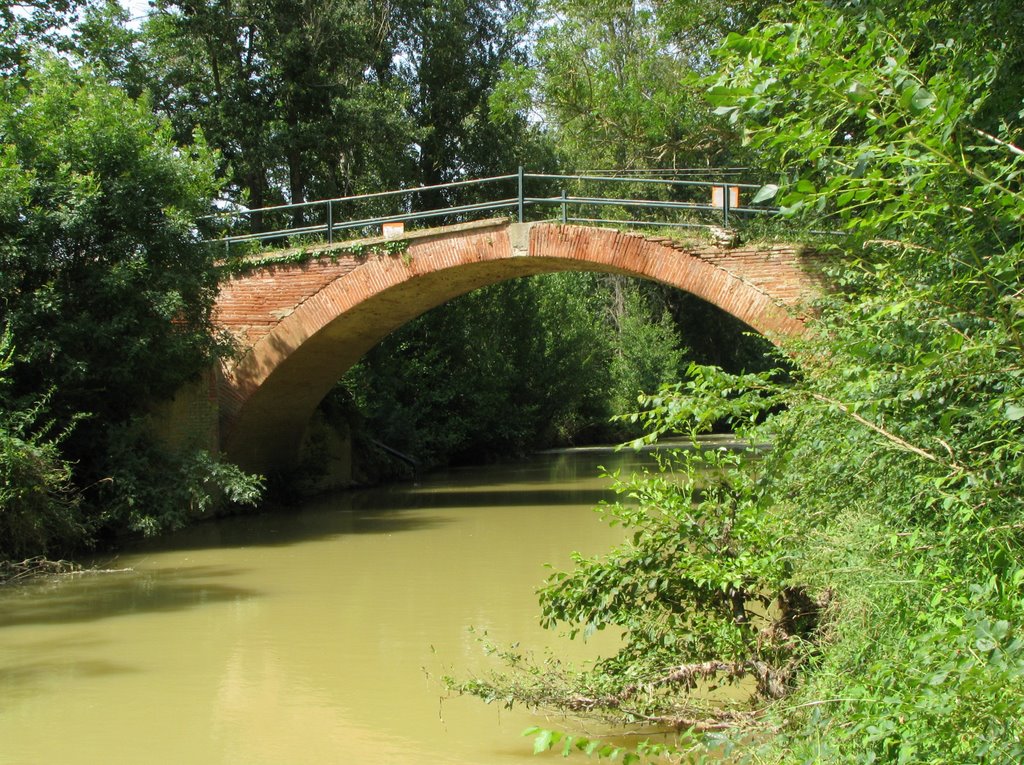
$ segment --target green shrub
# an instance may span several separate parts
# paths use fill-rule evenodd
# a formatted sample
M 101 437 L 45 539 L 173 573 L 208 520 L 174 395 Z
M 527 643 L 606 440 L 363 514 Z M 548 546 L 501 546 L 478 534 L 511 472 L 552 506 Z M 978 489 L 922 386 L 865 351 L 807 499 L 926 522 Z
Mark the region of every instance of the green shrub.
M 202 517 L 206 517 L 230 504 L 255 505 L 262 494 L 264 478 L 246 473 L 233 464 L 221 461 L 205 450 L 196 449 L 173 455 L 161 447 L 150 436 L 145 420 L 134 420 L 126 424 L 110 428 L 106 453 L 108 477 L 103 481 L 97 504 L 100 511 L 100 523 L 106 531 L 119 534 L 125 532 L 150 536 L 178 529 Z
M 47 437 L 45 426 L 40 424 L 43 402 L 28 408 L 16 408 L 5 396 L 12 353 L 9 334 L 4 333 L 0 340 L 0 559 L 18 559 L 44 554 L 61 554 L 86 542 L 87 536 L 80 515 L 80 498 L 72 486 L 70 465 L 61 457 L 56 439 Z

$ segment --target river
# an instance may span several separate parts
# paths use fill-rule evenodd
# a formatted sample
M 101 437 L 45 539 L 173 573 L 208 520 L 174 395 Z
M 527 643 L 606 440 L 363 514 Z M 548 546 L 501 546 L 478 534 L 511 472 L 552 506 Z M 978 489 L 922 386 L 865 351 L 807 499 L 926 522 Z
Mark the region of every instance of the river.
M 579 662 L 612 647 L 611 636 L 599 635 L 605 644 L 580 645 L 539 628 L 535 590 L 547 574 L 544 563 L 567 569 L 573 550 L 591 554 L 609 548 L 623 533 L 602 523 L 591 508 L 610 493 L 597 465 L 631 471 L 643 456 L 584 449 L 541 455 L 518 463 L 433 474 L 413 484 L 337 494 L 280 512 L 223 519 L 156 541 L 138 545 L 99 563 L 102 568 L 128 570 L 66 577 L 0 591 L 0 761 L 3 765 L 144 763 L 148 765 L 379 763 L 402 765 L 537 763 L 522 729 L 534 724 L 558 727 L 563 722 L 466 698 L 447 698 L 440 677 L 447 673 L 469 676 L 497 666 L 481 651 L 480 633 L 499 644 L 517 641 L 533 651 L 553 647 Z

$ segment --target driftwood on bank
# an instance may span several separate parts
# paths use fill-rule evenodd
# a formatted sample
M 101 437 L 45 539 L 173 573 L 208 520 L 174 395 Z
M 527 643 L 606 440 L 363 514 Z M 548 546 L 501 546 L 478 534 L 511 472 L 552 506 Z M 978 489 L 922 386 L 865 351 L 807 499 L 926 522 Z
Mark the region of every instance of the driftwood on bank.
M 43 577 L 78 575 L 105 573 L 120 573 L 131 571 L 131 568 L 111 569 L 87 568 L 78 563 L 64 560 L 52 560 L 41 556 L 37 556 L 20 561 L 0 561 L 0 586 L 24 583 Z

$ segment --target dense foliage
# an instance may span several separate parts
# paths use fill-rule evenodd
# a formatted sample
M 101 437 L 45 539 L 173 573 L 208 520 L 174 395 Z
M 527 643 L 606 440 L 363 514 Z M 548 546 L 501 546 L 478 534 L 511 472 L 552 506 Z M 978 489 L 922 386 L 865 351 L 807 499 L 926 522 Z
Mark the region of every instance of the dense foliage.
M 583 171 L 687 170 L 725 167 L 743 158 L 742 145 L 728 123 L 712 116 L 700 77 L 712 70 L 712 50 L 728 32 L 747 28 L 764 2 L 750 0 L 728 3 L 684 2 L 635 3 L 630 0 L 583 2 L 579 0 L 543 0 L 532 18 L 536 39 L 529 61 L 511 62 L 494 98 L 500 116 L 529 112 L 542 121 L 555 142 L 559 157 L 572 169 Z
M 82 537 L 83 531 L 78 498 L 71 483 L 71 467 L 61 455 L 58 446 L 61 433 L 53 433 L 41 416 L 46 399 L 20 405 L 14 404 L 9 394 L 13 349 L 7 331 L 0 338 L 0 560 L 23 558 L 69 547 Z
M 169 124 L 154 117 L 147 102 L 133 100 L 86 69 L 76 70 L 61 60 L 40 55 L 38 64 L 4 80 L 0 119 L 0 323 L 9 343 L 4 406 L 8 433 L 39 452 L 35 476 L 17 468 L 1 509 L 8 518 L 26 516 L 30 496 L 53 508 L 59 498 L 70 508 L 80 501 L 70 489 L 85 490 L 91 508 L 75 535 L 64 530 L 43 536 L 11 530 L 6 551 L 37 552 L 84 541 L 91 535 L 125 528 L 110 510 L 110 503 L 140 503 L 132 483 L 119 478 L 124 466 L 114 458 L 115 429 L 143 417 L 152 403 L 168 395 L 212 361 L 215 345 L 209 317 L 216 285 L 212 256 L 195 231 L 195 217 L 207 210 L 214 190 L 213 156 L 199 138 L 186 150 L 172 142 Z M 179 510 L 166 488 L 182 475 L 155 458 L 137 469 L 159 498 L 141 510 L 159 527 L 173 526 Z M 17 413 L 34 410 L 40 423 L 51 423 L 47 432 L 34 431 L 32 422 Z M 23 452 L 12 451 L 4 469 L 15 470 Z M 44 433 L 60 434 L 59 444 Z
M 412 455 L 426 465 L 520 453 L 539 446 L 574 439 L 583 430 L 605 419 L 604 391 L 609 382 L 606 357 L 610 349 L 600 324 L 599 309 L 593 292 L 565 289 L 566 281 L 552 278 L 539 283 L 518 280 L 480 290 L 430 313 L 385 339 L 342 383 L 356 397 L 371 426 L 383 441 Z
M 1024 645 L 1018 636 L 1024 614 L 1021 567 L 1021 368 L 1022 187 L 1021 14 L 1014 3 L 990 2 L 971 5 L 866 3 L 835 7 L 804 3 L 743 38 L 730 38 L 728 66 L 713 97 L 747 126 L 751 141 L 783 167 L 779 195 L 795 213 L 842 224 L 849 234 L 842 246 L 857 258 L 839 276 L 842 288 L 801 357 L 804 375 L 789 412 L 774 426 L 787 442 L 791 466 L 778 478 L 778 506 L 810 519 L 795 575 L 819 589 L 832 588 L 841 601 L 833 620 L 834 644 L 809 673 L 802 699 L 835 699 L 793 714 L 791 746 L 806 757 L 873 760 L 1017 762 L 1024 754 Z
M 228 190 L 256 208 L 286 200 L 295 202 L 349 193 L 360 175 L 392 185 L 402 177 L 407 128 L 402 118 L 403 95 L 380 70 L 390 70 L 387 7 L 343 0 L 327 2 L 179 2 L 160 0 L 141 34 L 148 61 L 146 84 L 154 94 L 155 106 L 173 122 L 180 140 L 188 140 L 196 127 L 201 127 L 211 145 L 221 151 L 221 168 L 229 182 Z
M 426 185 L 507 171 L 532 150 L 534 163 L 544 152 L 530 140 L 526 121 L 517 117 L 499 125 L 489 118 L 489 99 L 504 64 L 520 56 L 523 32 L 510 21 L 525 8 L 519 4 L 481 0 L 441 4 L 430 2 L 365 3 L 358 0 L 248 2 L 232 3 L 160 0 L 137 37 L 144 65 L 140 85 L 153 93 L 155 106 L 173 122 L 180 140 L 188 140 L 196 126 L 202 128 L 211 146 L 219 150 L 229 195 L 253 207 L 396 188 L 403 184 Z
M 624 651 L 589 672 L 547 684 L 532 666 L 511 692 L 526 701 L 611 711 L 624 718 L 671 721 L 691 731 L 682 749 L 646 749 L 653 756 L 684 759 L 697 731 L 732 727 L 736 732 L 707 738 L 701 746 L 757 762 L 1020 762 L 1024 755 L 1024 580 L 1020 499 L 1024 491 L 1021 276 L 1024 221 L 1021 15 L 1016 3 L 890 3 L 803 3 L 773 9 L 755 30 L 728 37 L 710 100 L 743 131 L 753 150 L 780 175 L 760 196 L 776 196 L 789 214 L 814 227 L 846 231 L 836 245 L 835 287 L 808 337 L 787 347 L 800 372 L 786 384 L 769 376 L 737 377 L 695 368 L 689 381 L 649 399 L 644 419 L 657 434 L 698 431 L 724 416 L 752 440 L 772 443 L 761 459 L 735 464 L 723 456 L 667 458 L 663 472 L 627 483 L 633 502 L 613 509 L 613 517 L 642 531 L 607 557 L 579 561 L 576 571 L 555 575 L 541 594 L 546 619 L 576 632 L 614 624 L 624 630 Z M 752 675 L 757 685 L 743 716 L 723 708 L 693 716 L 695 678 L 726 682 Z M 499 699 L 507 688 L 491 679 L 466 688 Z M 602 753 L 585 742 L 542 734 L 538 749 L 560 742 Z M 728 612 L 737 593 L 744 605 L 764 599 L 761 613 Z
M 67 49 L 67 41 L 60 31 L 76 19 L 80 2 L 76 0 L 35 0 L 31 2 L 17 2 L 13 0 L 0 0 L 0 73 L 5 77 L 22 76 L 29 66 L 34 46 L 45 45 L 54 49 Z
M 0 111 L 0 131 L 4 144 L 3 204 L 0 225 L 0 294 L 5 322 L 19 353 L 15 394 L 56 388 L 51 406 L 62 420 L 82 411 L 108 422 L 123 419 L 141 402 L 173 392 L 182 379 L 200 369 L 211 356 L 212 340 L 208 316 L 215 292 L 215 277 L 209 252 L 199 243 L 192 222 L 206 207 L 214 189 L 211 156 L 200 141 L 185 155 L 170 139 L 168 126 L 154 118 L 145 103 L 131 101 L 120 91 L 54 60 L 33 73 L 21 84 L 11 83 Z

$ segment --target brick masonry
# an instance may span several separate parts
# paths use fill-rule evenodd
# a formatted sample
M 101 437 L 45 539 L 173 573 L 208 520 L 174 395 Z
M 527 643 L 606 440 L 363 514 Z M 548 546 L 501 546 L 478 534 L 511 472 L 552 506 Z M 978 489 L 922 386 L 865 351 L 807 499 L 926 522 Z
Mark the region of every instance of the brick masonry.
M 202 449 L 212 454 L 220 450 L 219 411 L 220 376 L 218 369 L 209 369 L 196 380 L 188 383 L 178 390 L 173 398 L 158 404 L 149 416 L 151 431 L 161 444 L 173 453 L 183 453 L 196 449 Z
M 405 255 L 372 255 L 362 259 L 342 253 L 342 245 L 320 247 L 323 257 L 303 264 L 266 267 L 223 284 L 215 312 L 215 322 L 235 340 L 239 355 L 223 368 L 218 390 L 221 444 L 230 457 L 248 469 L 265 470 L 286 466 L 295 460 L 307 422 L 319 401 L 352 364 L 391 331 L 431 308 L 474 289 L 510 278 L 568 270 L 602 271 L 652 279 L 692 293 L 730 313 L 769 338 L 801 333 L 811 300 L 824 289 L 817 256 L 793 245 L 741 245 L 731 248 L 599 228 L 542 223 L 513 225 L 505 221 L 485 221 L 410 234 Z

